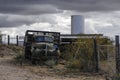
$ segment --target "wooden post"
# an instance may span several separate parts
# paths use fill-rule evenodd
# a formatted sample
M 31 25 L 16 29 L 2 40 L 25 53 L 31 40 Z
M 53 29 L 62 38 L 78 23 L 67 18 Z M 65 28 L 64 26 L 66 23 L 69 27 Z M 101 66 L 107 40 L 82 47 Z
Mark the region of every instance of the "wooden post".
M 0 30 L 0 44 L 2 44 L 2 35 Z
M 16 46 L 18 46 L 18 34 L 16 37 Z
M 10 45 L 10 36 L 8 34 L 8 45 Z
M 99 56 L 97 50 L 97 43 L 96 38 L 93 38 L 94 48 L 94 59 L 95 67 L 95 71 L 98 72 L 99 70 L 99 59 L 98 61 L 99 57 L 98 59 Z
M 116 72 L 118 75 L 120 71 L 120 67 L 119 69 L 120 65 L 120 61 L 119 63 L 120 59 L 120 55 L 119 48 L 119 36 L 117 34 L 115 37 L 115 41 L 116 45 L 115 43 L 116 47 Z

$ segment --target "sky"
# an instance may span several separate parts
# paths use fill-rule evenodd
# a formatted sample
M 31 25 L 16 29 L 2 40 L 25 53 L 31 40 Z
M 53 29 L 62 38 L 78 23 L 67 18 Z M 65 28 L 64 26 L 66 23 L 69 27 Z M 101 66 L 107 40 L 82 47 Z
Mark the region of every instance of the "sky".
M 0 32 L 1 30 L 3 34 L 8 34 L 12 36 L 17 35 L 24 35 L 26 30 L 31 30 L 50 31 L 60 32 L 63 34 L 70 34 L 71 32 L 71 15 L 82 15 L 85 19 L 85 33 L 88 34 L 103 34 L 109 36 L 119 35 L 120 33 L 120 0 L 0 0 Z

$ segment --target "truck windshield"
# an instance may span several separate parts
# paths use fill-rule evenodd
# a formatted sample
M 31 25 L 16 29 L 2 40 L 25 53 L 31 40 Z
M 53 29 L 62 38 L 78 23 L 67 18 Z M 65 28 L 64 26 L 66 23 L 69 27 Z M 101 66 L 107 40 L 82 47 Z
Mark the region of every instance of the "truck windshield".
M 48 36 L 36 36 L 35 38 L 35 42 L 53 42 L 53 38 Z
M 53 44 L 49 44 L 51 43 L 47 44 L 38 44 L 33 47 L 35 47 L 39 49 L 44 49 L 53 50 L 54 48 Z

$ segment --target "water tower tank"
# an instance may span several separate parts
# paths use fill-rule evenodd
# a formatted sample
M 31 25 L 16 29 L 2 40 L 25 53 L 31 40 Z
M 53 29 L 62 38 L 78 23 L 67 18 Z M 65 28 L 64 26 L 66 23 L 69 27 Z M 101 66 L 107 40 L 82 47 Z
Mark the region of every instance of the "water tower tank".
M 80 15 L 75 15 L 71 16 L 71 34 L 84 34 L 84 17 Z

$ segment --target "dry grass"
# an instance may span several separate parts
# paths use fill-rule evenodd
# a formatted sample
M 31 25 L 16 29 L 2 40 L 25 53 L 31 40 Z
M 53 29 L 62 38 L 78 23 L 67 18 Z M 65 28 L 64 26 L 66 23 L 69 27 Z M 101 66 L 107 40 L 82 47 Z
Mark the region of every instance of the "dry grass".
M 66 68 L 66 65 L 62 65 L 62 64 L 55 65 L 51 68 L 47 66 L 43 65 L 42 66 L 38 65 L 32 65 L 28 63 L 24 63 L 23 66 L 16 65 L 19 63 L 16 63 L 14 59 L 12 58 L 14 57 L 9 56 L 9 58 L 5 57 L 3 57 L 0 61 L 0 67 L 1 65 L 2 69 L 0 69 L 0 74 L 4 74 L 4 78 L 5 76 L 8 76 L 12 78 L 10 79 L 5 78 L 7 80 L 15 80 L 17 77 L 22 80 L 104 80 L 104 77 L 103 77 L 99 75 L 91 75 L 81 74 L 81 73 L 74 70 L 73 71 L 73 72 L 70 70 Z M 21 55 L 21 52 L 19 52 L 23 50 L 23 48 L 18 46 L 19 47 L 15 46 L 2 46 L 4 48 L 1 48 L 1 45 L 0 48 L 1 49 L 3 49 L 9 53 L 11 50 L 11 52 L 15 52 L 15 54 L 19 54 L 20 53 Z M 3 76 L 3 75 L 0 75 L 0 77 Z M 6 74 L 9 73 L 11 74 Z M 5 79 L 0 79 L 3 80 Z M 5 65 L 5 69 L 4 67 Z M 7 70 L 6 68 L 7 66 Z M 6 55 L 6 52 L 5 53 Z

